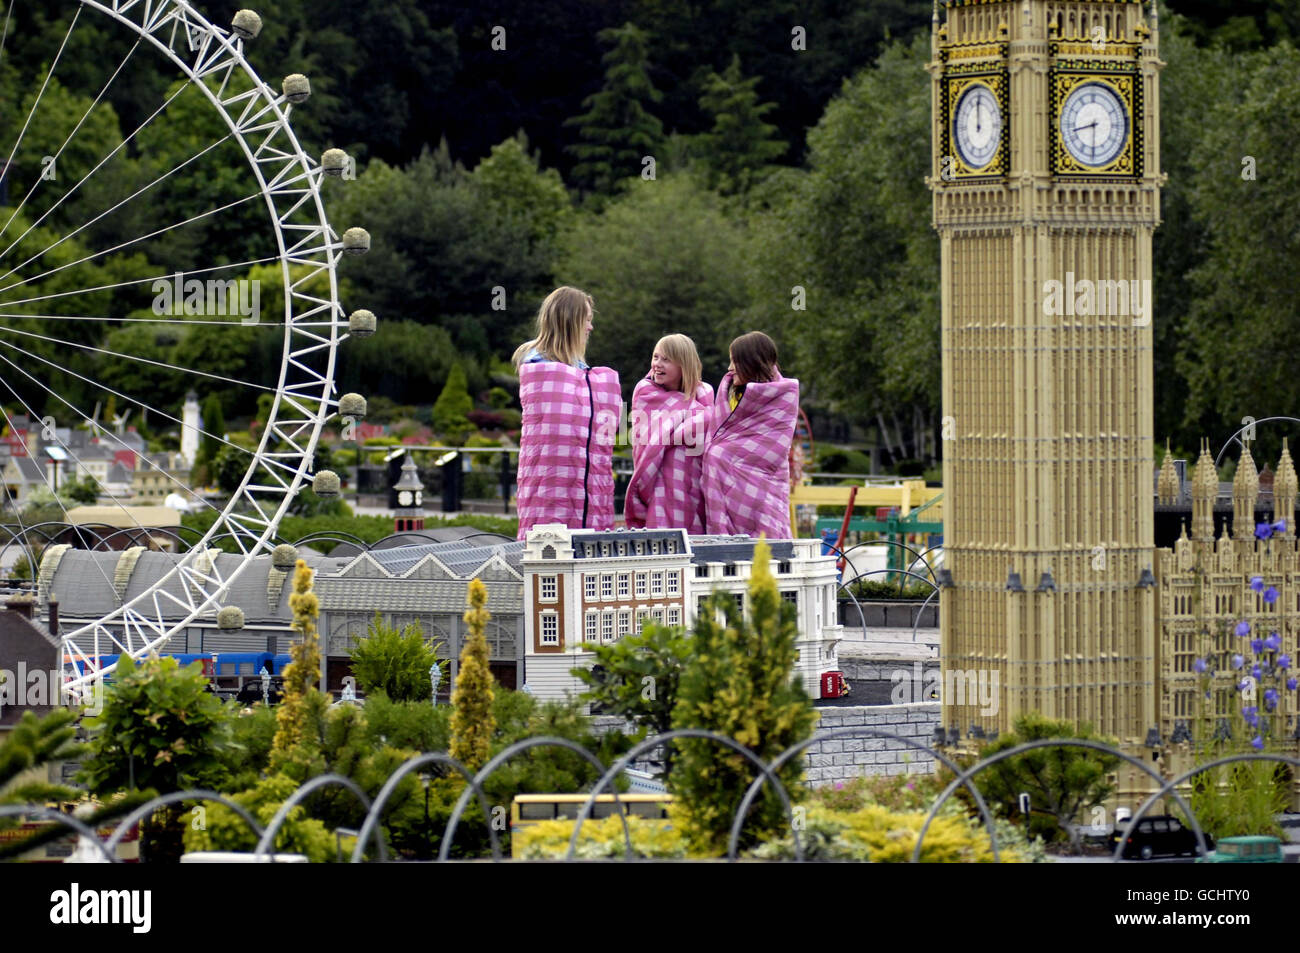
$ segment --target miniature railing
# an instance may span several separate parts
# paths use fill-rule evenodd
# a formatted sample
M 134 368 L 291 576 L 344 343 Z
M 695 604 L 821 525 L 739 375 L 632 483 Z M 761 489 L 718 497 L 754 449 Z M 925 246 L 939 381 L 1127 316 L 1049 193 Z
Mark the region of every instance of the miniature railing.
M 847 727 L 824 732 L 788 748 L 768 764 L 730 737 L 702 730 L 674 730 L 640 741 L 608 768 L 591 752 L 571 740 L 555 737 L 535 737 L 513 743 L 474 773 L 447 753 L 424 753 L 410 758 L 388 777 L 373 799 L 350 778 L 334 774 L 319 775 L 298 788 L 280 807 L 265 828 L 228 796 L 204 789 L 164 794 L 136 807 L 104 841 L 81 819 L 40 805 L 0 805 L 0 817 L 22 816 L 59 823 L 91 844 L 108 862 L 119 863 L 115 848 L 132 827 L 161 807 L 192 801 L 215 801 L 233 810 L 258 839 L 253 858 L 274 861 L 275 838 L 292 810 L 317 790 L 331 786 L 344 787 L 367 809 L 350 862 L 362 862 L 371 843 L 378 862 L 393 862 L 380 830 L 384 809 L 399 783 L 413 772 L 434 764 L 444 765 L 460 775 L 466 783 L 443 832 L 437 862 L 447 862 L 459 826 L 472 796 L 477 798 L 486 818 L 493 816 L 483 781 L 516 756 L 533 748 L 554 747 L 569 750 L 586 760 L 600 775 L 577 816 L 564 860 L 573 862 L 584 824 L 590 819 L 598 795 L 612 796 L 624 832 L 624 861 L 645 861 L 635 855 L 626 813 L 613 782 L 642 754 L 678 738 L 708 739 L 750 761 L 756 777 L 744 793 L 731 823 L 726 860 L 736 862 L 745 818 L 765 784 L 773 786 L 790 824 L 795 862 L 806 859 L 789 792 L 778 775 L 788 762 L 821 741 L 855 736 L 889 740 L 932 756 L 955 776 L 934 801 L 917 836 L 910 862 L 919 864 L 927 833 L 944 804 L 962 787 L 969 792 L 988 835 L 994 862 L 1002 862 L 993 814 L 974 781 L 982 771 L 1000 762 L 1031 750 L 1050 747 L 1077 747 L 1115 756 L 1150 778 L 1154 789 L 1131 816 L 1111 855 L 1112 863 L 1121 860 L 1126 840 L 1153 806 L 1166 797 L 1172 798 L 1188 821 L 1200 854 L 1208 847 L 1199 822 L 1178 787 L 1200 773 L 1238 762 L 1268 761 L 1300 768 L 1300 758 L 1284 754 L 1248 752 L 1224 756 L 1166 780 L 1146 761 L 1103 743 L 1085 739 L 1039 739 L 1004 749 L 964 769 L 943 752 L 918 741 L 878 728 Z M 493 862 L 504 860 L 495 826 L 487 825 Z

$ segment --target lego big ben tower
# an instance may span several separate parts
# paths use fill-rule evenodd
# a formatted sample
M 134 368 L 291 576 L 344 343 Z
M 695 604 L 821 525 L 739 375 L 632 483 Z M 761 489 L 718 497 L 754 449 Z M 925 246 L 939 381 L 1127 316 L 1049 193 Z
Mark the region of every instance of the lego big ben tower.
M 951 578 L 941 595 L 945 727 L 969 737 L 1007 729 L 1026 710 L 1092 726 L 1126 744 L 1139 744 L 1157 722 L 1153 510 L 1152 234 L 1159 222 L 1159 68 L 1156 12 L 1135 0 L 949 0 L 932 25 L 933 213 L 941 244 L 945 521 L 945 559 Z M 960 691 L 979 677 L 998 687 L 995 713 Z

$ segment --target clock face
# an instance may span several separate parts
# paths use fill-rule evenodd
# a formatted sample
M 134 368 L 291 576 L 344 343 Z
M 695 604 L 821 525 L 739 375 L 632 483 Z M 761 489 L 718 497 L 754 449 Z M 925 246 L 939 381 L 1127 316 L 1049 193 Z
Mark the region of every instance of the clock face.
M 399 491 L 398 498 L 399 505 L 404 506 L 410 506 L 412 502 L 412 495 L 410 490 Z
M 1000 142 L 1002 118 L 995 96 L 989 87 L 981 84 L 971 86 L 962 94 L 957 106 L 954 119 L 954 139 L 961 159 L 973 169 L 980 169 L 988 165 L 996 155 Z
M 1112 88 L 1104 84 L 1095 82 L 1080 85 L 1069 94 L 1061 111 L 1060 126 L 1064 143 L 1071 156 L 1081 164 L 1092 167 L 1101 167 L 1113 161 L 1122 151 L 1129 136 L 1128 120 L 1122 99 Z

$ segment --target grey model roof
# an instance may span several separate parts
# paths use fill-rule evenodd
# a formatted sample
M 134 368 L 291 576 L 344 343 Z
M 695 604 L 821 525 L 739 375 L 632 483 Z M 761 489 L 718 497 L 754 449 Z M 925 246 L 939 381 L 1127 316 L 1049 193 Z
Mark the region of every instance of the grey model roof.
M 673 541 L 684 546 L 686 539 L 684 529 L 639 529 L 625 530 L 574 532 L 572 536 L 575 558 L 597 558 L 597 552 L 588 557 L 587 547 L 599 544 L 624 542 L 628 543 L 658 541 Z
M 692 536 L 690 540 L 692 549 L 691 562 L 695 564 L 718 563 L 752 562 L 756 540 L 743 536 Z M 769 541 L 772 560 L 788 560 L 793 558 L 794 550 L 793 541 Z
M 468 578 L 495 554 L 499 554 L 512 568 L 521 573 L 523 541 L 514 541 L 485 546 L 459 541 L 370 550 L 370 557 L 391 574 L 400 575 L 408 571 L 427 555 L 432 555 L 452 572 L 463 578 Z

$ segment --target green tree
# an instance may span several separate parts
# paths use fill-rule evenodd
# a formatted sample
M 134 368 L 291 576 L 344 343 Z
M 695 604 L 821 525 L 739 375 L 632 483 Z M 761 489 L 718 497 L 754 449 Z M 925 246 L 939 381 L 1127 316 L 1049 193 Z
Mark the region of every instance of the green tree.
M 579 160 L 570 173 L 574 180 L 601 194 L 611 195 L 620 181 L 641 174 L 643 157 L 656 154 L 663 144 L 663 125 L 647 108 L 663 99 L 651 81 L 648 69 L 648 35 L 634 24 L 626 23 L 621 27 L 602 30 L 597 38 L 613 47 L 603 58 L 606 67 L 604 88 L 583 100 L 584 113 L 567 120 L 566 125 L 577 126 L 583 142 L 568 148 Z
M 473 408 L 473 401 L 468 392 L 465 372 L 459 363 L 452 367 L 442 391 L 434 405 L 432 413 L 434 430 L 450 443 L 454 445 L 462 445 L 474 428 L 466 416 Z
M 548 250 L 572 215 L 571 199 L 558 172 L 553 169 L 541 169 L 540 156 L 529 153 L 527 137 L 522 130 L 518 134 L 494 146 L 489 156 L 480 161 L 470 176 L 491 206 L 504 216 L 517 222 L 522 234 L 527 235 L 532 244 Z
M 572 231 L 556 272 L 561 281 L 583 288 L 595 297 L 597 312 L 588 349 L 588 362 L 610 365 L 621 372 L 626 395 L 648 368 L 656 340 L 669 331 L 684 333 L 696 341 L 707 380 L 717 381 L 726 370 L 728 342 L 743 329 L 737 316 L 746 304 L 743 229 L 723 213 L 718 197 L 702 187 L 688 173 L 673 173 L 653 182 L 638 181 L 599 216 L 584 216 Z M 785 339 L 771 324 L 780 345 Z
M 469 608 L 464 617 L 470 633 L 461 651 L 458 676 L 452 696 L 451 738 L 450 755 L 474 772 L 488 760 L 491 743 L 496 724 L 493 714 L 494 681 L 489 666 L 490 655 L 485 636 L 486 624 L 490 617 L 486 609 L 487 589 L 481 580 L 475 579 L 470 582 L 468 592 Z
M 300 558 L 294 570 L 293 589 L 288 601 L 294 617 L 293 627 L 300 635 L 291 648 L 291 660 L 284 670 L 284 695 L 277 711 L 277 728 L 272 747 L 270 761 L 272 769 L 288 774 L 301 783 L 314 772 L 310 769 L 319 755 L 319 738 L 312 732 L 312 726 L 322 721 L 327 699 L 316 686 L 320 678 L 319 640 L 316 623 L 319 613 L 319 600 L 313 591 L 314 571 Z
M 762 539 L 755 544 L 746 618 L 729 596 L 717 592 L 697 617 L 692 658 L 681 675 L 672 727 L 679 729 L 703 729 L 731 737 L 767 763 L 787 748 L 811 736 L 816 717 L 811 702 L 795 672 L 799 633 L 795 606 L 781 599 L 770 569 L 770 547 Z M 694 849 L 716 857 L 725 850 L 731 826 L 745 791 L 756 775 L 751 761 L 711 740 L 689 738 L 676 741 L 679 755 L 667 785 L 676 798 L 686 835 Z M 789 822 L 777 794 L 766 785 L 747 819 L 745 834 L 750 843 L 785 832 Z M 802 764 L 792 758 L 778 774 L 793 801 L 801 796 Z M 719 626 L 714 614 L 721 608 L 727 623 Z
M 756 89 L 761 77 L 743 78 L 738 55 L 733 57 L 731 63 L 721 75 L 711 72 L 704 81 L 705 91 L 699 105 L 712 120 L 712 130 L 695 137 L 695 145 L 709 172 L 708 185 L 724 194 L 745 193 L 763 175 L 770 165 L 787 151 L 787 145 L 777 138 L 777 129 L 762 118 L 777 106 L 773 102 L 759 103 Z
M 583 648 L 595 654 L 594 666 L 577 668 L 571 672 L 589 687 L 582 697 L 599 705 L 602 713 L 624 717 L 638 724 L 642 738 L 668 732 L 671 728 L 681 675 L 693 655 L 693 640 L 680 628 L 647 624 L 640 633 L 626 636 L 611 644 L 585 644 Z M 666 745 L 664 773 L 671 774 L 673 747 Z
M 359 640 L 351 653 L 353 674 L 364 693 L 381 692 L 394 701 L 427 701 L 431 694 L 430 668 L 438 662 L 435 648 L 425 640 L 422 629 L 418 622 L 410 623 L 402 629 L 386 624 L 377 610 L 368 627 L 368 636 Z
M 1065 839 L 1078 852 L 1081 845 L 1078 825 L 1084 812 L 1103 802 L 1115 791 L 1107 776 L 1120 764 L 1118 756 L 1075 746 L 1047 746 L 1005 759 L 983 770 L 975 779 L 982 794 L 991 805 L 999 805 L 1004 816 L 1013 817 L 1018 810 L 1019 795 L 1023 792 L 1030 795 L 1029 833 L 1041 835 L 1048 841 Z M 1025 742 L 1051 738 L 1093 740 L 1117 747 L 1117 740 L 1096 735 L 1089 723 L 1076 726 L 1071 722 L 1053 720 L 1033 711 L 1015 718 L 1013 730 L 980 750 L 983 759 Z
M 202 427 L 204 432 L 200 440 L 200 459 L 206 462 L 214 461 L 220 451 L 226 430 L 224 414 L 220 397 L 213 392 L 204 400 L 201 410 Z

